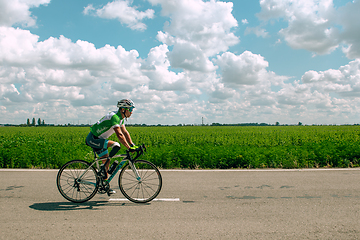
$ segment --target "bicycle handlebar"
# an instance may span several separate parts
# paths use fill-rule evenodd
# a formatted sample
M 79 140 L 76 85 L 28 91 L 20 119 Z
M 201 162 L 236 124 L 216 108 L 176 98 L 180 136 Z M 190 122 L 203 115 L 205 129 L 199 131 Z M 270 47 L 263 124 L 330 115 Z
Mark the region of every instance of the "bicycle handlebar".
M 140 146 L 136 149 L 135 149 L 134 153 L 136 153 L 136 156 L 134 157 L 132 157 L 130 153 L 133 153 L 129 150 L 126 150 L 127 155 L 127 159 L 128 158 L 133 161 L 134 160 L 136 159 L 143 154 L 146 153 L 146 148 L 145 144 L 143 144 Z

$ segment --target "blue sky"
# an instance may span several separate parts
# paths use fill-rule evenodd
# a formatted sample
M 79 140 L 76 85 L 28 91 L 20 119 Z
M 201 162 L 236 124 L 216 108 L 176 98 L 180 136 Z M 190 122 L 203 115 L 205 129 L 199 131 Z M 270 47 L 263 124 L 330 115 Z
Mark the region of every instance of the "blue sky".
M 0 123 L 25 123 L 27 118 L 42 118 L 48 123 L 93 123 L 104 114 L 115 109 L 116 101 L 125 98 L 132 98 L 136 104 L 136 109 L 129 123 L 164 124 L 200 124 L 203 116 L 205 123 L 234 123 L 255 122 L 290 124 L 350 124 L 359 123 L 360 109 L 360 31 L 358 11 L 360 7 L 359 1 L 332 0 L 260 0 L 223 1 L 181 0 L 177 1 L 157 0 L 83 0 L 79 1 L 59 0 L 37 0 L 15 1 L 0 0 L 0 109 Z
M 137 7 L 138 10 L 154 9 L 158 14 L 152 19 L 148 19 L 143 22 L 147 25 L 146 31 L 134 31 L 122 24 L 121 22 L 114 20 L 94 18 L 93 16 L 84 16 L 83 11 L 85 6 L 92 4 L 95 6 L 104 6 L 108 1 L 57 1 L 52 0 L 47 6 L 43 5 L 37 8 L 31 9 L 33 15 L 37 16 L 37 22 L 38 28 L 27 28 L 33 33 L 39 36 L 39 40 L 43 41 L 51 37 L 60 37 L 61 34 L 75 42 L 79 39 L 93 43 L 99 49 L 107 44 L 114 46 L 122 45 L 128 51 L 133 49 L 137 50 L 142 58 L 146 58 L 150 49 L 160 44 L 156 37 L 158 31 L 162 31 L 165 22 L 170 20 L 160 15 L 161 7 L 152 5 L 144 0 L 136 0 L 132 2 L 132 6 Z M 267 61 L 271 62 L 269 69 L 283 75 L 293 76 L 299 78 L 309 69 L 316 70 L 326 70 L 330 68 L 337 68 L 349 62 L 340 49 L 330 55 L 320 56 L 313 58 L 312 53 L 305 50 L 299 50 L 295 51 L 285 44 L 274 45 L 279 38 L 277 33 L 281 28 L 286 27 L 286 23 L 279 21 L 270 27 L 272 31 L 270 36 L 266 39 L 257 37 L 253 34 L 244 34 L 246 27 L 255 27 L 259 25 L 261 21 L 255 15 L 261 11 L 259 1 L 249 0 L 243 0 L 239 1 L 226 1 L 233 3 L 233 9 L 232 13 L 240 25 L 232 30 L 240 37 L 240 43 L 228 49 L 235 53 L 239 54 L 246 50 L 264 56 Z M 340 6 L 349 1 L 334 1 Z M 240 21 L 244 19 L 248 20 L 248 24 L 244 24 Z M 283 56 L 283 58 L 279 57 L 279 54 Z M 291 54 L 291 58 L 286 56 Z

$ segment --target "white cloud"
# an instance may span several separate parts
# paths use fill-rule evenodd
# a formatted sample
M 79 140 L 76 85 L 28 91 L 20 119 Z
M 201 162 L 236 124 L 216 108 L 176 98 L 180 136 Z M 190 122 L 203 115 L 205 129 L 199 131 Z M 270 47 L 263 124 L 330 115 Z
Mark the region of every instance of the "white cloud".
M 47 5 L 51 0 L 10 0 L 12 1 L 6 0 L 0 0 L 0 26 L 5 26 L 9 27 L 15 24 L 19 24 L 26 27 L 35 26 L 36 22 L 36 17 L 31 15 L 30 8 L 34 7 L 38 7 L 41 5 Z
M 305 49 L 320 54 L 325 54 L 334 51 L 339 45 L 339 29 L 334 25 L 335 11 L 332 0 L 321 0 L 317 1 L 311 0 L 260 0 L 261 12 L 256 16 L 265 21 L 273 19 L 283 19 L 288 23 L 287 27 L 280 30 L 279 32 L 284 38 L 288 45 L 296 49 Z
M 350 123 L 358 122 L 356 119 L 360 112 L 358 105 L 360 101 L 360 62 L 358 59 L 338 69 L 331 69 L 324 71 L 308 71 L 302 76 L 301 81 L 296 81 L 292 83 L 283 84 L 281 90 L 273 94 L 276 98 L 278 103 L 277 106 L 282 109 L 282 114 L 288 114 L 293 116 L 297 116 L 305 121 L 313 123 L 326 123 L 330 124 L 338 122 L 344 123 L 351 119 Z
M 343 7 L 339 8 L 337 16 L 338 25 L 339 23 L 342 27 L 341 40 L 348 46 L 343 49 L 349 59 L 360 58 L 360 14 L 359 16 L 360 8 L 360 1 L 356 0 L 358 1 L 353 1 L 348 3 Z
M 168 53 L 168 57 L 170 61 L 173 68 L 181 68 L 193 71 L 207 72 L 214 71 L 216 68 L 199 47 L 191 42 L 185 41 L 181 43 L 180 42 L 175 44 L 172 51 Z
M 228 88 L 227 89 L 223 83 L 218 83 L 220 84 L 214 84 L 212 91 L 210 94 L 211 97 L 210 102 L 217 102 L 231 98 L 236 94 L 236 90 Z
M 343 97 L 356 98 L 360 98 L 360 59 L 356 59 L 348 64 L 337 69 L 339 70 L 331 69 L 324 71 L 309 71 L 305 73 L 302 77 L 302 81 L 306 84 L 319 91 L 329 92 L 333 92 L 338 94 Z
M 136 50 L 126 51 L 123 47 L 119 46 L 117 48 L 107 45 L 98 49 L 95 48 L 94 44 L 84 41 L 79 40 L 74 43 L 69 39 L 63 36 L 56 38 L 51 37 L 43 41 L 38 42 L 38 36 L 32 34 L 28 31 L 19 29 L 0 27 L 0 48 L 4 50 L 0 52 L 0 63 L 10 65 L 35 66 L 38 64 L 46 68 L 59 68 L 84 70 L 89 69 L 96 70 L 100 72 L 105 71 L 115 71 L 120 77 L 129 77 L 133 75 L 132 70 L 138 71 L 140 64 L 138 59 L 139 55 Z
M 134 7 L 131 6 L 133 2 L 132 0 L 116 0 L 112 2 L 108 2 L 104 7 L 98 9 L 94 8 L 92 4 L 90 4 L 86 7 L 84 9 L 83 13 L 86 15 L 92 15 L 97 16 L 101 18 L 112 19 L 117 19 L 123 24 L 127 25 L 129 27 L 134 30 L 144 30 L 148 27 L 141 21 L 147 18 L 151 19 L 154 18 L 154 10 L 148 9 L 143 12 L 138 10 Z
M 261 37 L 265 38 L 269 36 L 268 31 L 267 33 L 266 29 L 262 28 L 259 26 L 255 27 L 247 27 L 245 30 L 245 35 L 252 33 L 254 33 L 257 37 Z
M 152 48 L 149 53 L 145 63 L 143 64 L 142 68 L 144 73 L 149 79 L 149 88 L 162 91 L 186 91 L 188 88 L 188 80 L 185 76 L 184 73 L 180 73 L 176 74 L 175 72 L 169 71 L 170 63 L 167 57 L 168 50 L 167 45 L 164 44 L 157 47 Z
M 188 70 L 207 71 L 211 71 L 215 68 L 207 58 L 228 50 L 229 47 L 238 44 L 239 40 L 231 30 L 238 26 L 236 19 L 232 15 L 232 2 L 221 2 L 212 0 L 207 2 L 199 0 L 168 1 L 166 0 L 149 0 L 153 5 L 160 4 L 162 8 L 162 15 L 170 17 L 170 21 L 169 25 L 164 27 L 164 32 L 159 32 L 157 39 L 170 46 L 174 46 L 173 52 L 169 53 L 171 64 Z
M 107 95 L 102 86 L 103 81 L 108 81 L 114 85 L 115 90 L 130 91 L 138 84 L 144 83 L 147 78 L 142 74 L 140 69 L 141 63 L 137 51 L 127 51 L 120 46 L 116 48 L 107 45 L 101 48 L 96 49 L 93 44 L 79 40 L 75 43 L 62 36 L 59 38 L 50 38 L 44 41 L 38 41 L 38 37 L 25 30 L 4 27 L 0 27 L 0 62 L 2 66 L 0 68 L 1 89 L 0 102 L 7 105 L 12 101 L 15 102 L 22 101 L 27 103 L 31 103 L 62 100 L 70 102 L 82 103 L 88 105 L 87 101 L 94 104 L 107 104 L 107 100 L 94 97 L 94 93 L 98 92 L 105 96 Z M 15 89 L 13 83 L 19 84 L 20 89 Z M 120 85 L 125 82 L 127 85 Z M 97 103 L 92 100 L 97 99 Z
M 319 54 L 327 54 L 332 52 L 342 44 L 344 44 L 343 51 L 349 59 L 360 58 L 360 15 L 358 14 L 360 10 L 360 1 L 350 1 L 344 6 L 337 8 L 334 7 L 333 0 L 260 0 L 261 12 L 256 15 L 263 21 L 270 21 L 276 19 L 281 19 L 288 23 L 288 26 L 279 31 L 288 45 L 295 49 L 304 49 Z M 255 31 L 253 32 L 259 36 L 263 36 Z
M 19 28 L 15 29 L 11 27 L 0 27 L 0 63 L 5 64 L 3 63 L 20 64 L 26 64 L 29 62 L 34 60 L 32 55 L 36 54 L 34 46 L 37 42 L 39 37 L 30 33 L 30 31 L 26 30 L 19 29 Z
M 232 85 L 255 85 L 266 78 L 267 72 L 265 68 L 269 67 L 268 66 L 268 62 L 264 60 L 262 56 L 246 51 L 238 56 L 230 52 L 225 52 L 214 61 L 220 66 L 224 83 Z
M 6 105 L 10 105 L 10 106 L 17 103 L 25 102 L 31 100 L 32 100 L 31 96 L 27 94 L 20 94 L 20 93 L 13 83 L 8 85 L 0 85 L 0 95 L 2 99 L 3 104 Z
M 294 84 L 285 84 L 281 90 L 276 94 L 278 103 L 281 104 L 295 106 L 306 106 L 310 98 L 311 100 L 311 89 L 306 86 L 301 85 L 296 81 L 295 80 Z

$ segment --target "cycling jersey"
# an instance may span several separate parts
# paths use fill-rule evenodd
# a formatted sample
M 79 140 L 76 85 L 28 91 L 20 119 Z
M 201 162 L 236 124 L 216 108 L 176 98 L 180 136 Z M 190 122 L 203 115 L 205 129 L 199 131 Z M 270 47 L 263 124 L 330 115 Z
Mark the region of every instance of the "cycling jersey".
M 90 128 L 90 132 L 95 136 L 99 138 L 106 139 L 112 135 L 115 131 L 114 132 L 114 127 L 119 127 L 124 125 L 124 118 L 121 117 L 121 115 L 120 111 L 114 111 L 109 113 L 102 118 L 96 123 L 92 126 Z

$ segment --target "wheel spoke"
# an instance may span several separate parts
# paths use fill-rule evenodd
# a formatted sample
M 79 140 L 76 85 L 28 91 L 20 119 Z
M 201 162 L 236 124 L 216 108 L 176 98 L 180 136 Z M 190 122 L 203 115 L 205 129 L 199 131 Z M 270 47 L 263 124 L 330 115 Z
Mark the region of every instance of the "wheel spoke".
M 89 163 L 85 161 L 81 160 L 73 160 L 64 165 L 59 171 L 57 178 L 57 183 L 58 189 L 62 196 L 68 200 L 74 202 L 78 203 L 87 201 L 95 195 L 97 191 L 97 172 L 93 167 L 89 167 Z M 83 177 L 80 179 L 81 175 Z
M 161 189 L 162 185 L 162 179 L 160 173 L 156 167 L 151 163 L 147 161 L 143 160 L 138 160 L 134 162 L 135 169 L 136 168 L 141 179 L 137 180 L 135 175 L 129 165 L 125 166 L 120 173 L 119 178 L 119 186 L 121 191 L 124 195 L 127 198 L 131 201 L 139 203 L 143 203 L 148 202 L 154 199 L 159 193 Z

